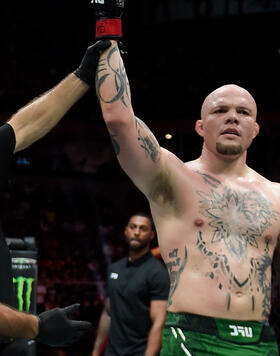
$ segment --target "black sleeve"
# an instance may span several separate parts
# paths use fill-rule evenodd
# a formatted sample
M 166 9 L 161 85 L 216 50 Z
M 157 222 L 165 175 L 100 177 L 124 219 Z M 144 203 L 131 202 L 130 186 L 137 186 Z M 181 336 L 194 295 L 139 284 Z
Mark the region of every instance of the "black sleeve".
M 153 268 L 150 274 L 149 275 L 149 281 L 151 300 L 167 300 L 168 298 L 170 281 L 167 269 L 166 268 L 162 263 L 157 260 L 156 261 L 155 265 Z

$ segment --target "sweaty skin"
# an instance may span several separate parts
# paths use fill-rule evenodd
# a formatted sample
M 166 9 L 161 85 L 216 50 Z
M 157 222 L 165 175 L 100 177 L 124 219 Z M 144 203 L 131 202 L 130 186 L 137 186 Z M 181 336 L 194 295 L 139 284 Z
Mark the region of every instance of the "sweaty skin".
M 168 310 L 174 312 L 187 312 L 222 318 L 242 320 L 267 320 L 270 312 L 271 280 L 271 265 L 280 230 L 280 185 L 269 181 L 247 166 L 246 162 L 247 150 L 259 131 L 259 126 L 256 121 L 257 110 L 256 103 L 248 91 L 236 85 L 225 85 L 212 92 L 204 101 L 201 111 L 201 119 L 196 122 L 196 131 L 203 139 L 202 153 L 198 159 L 185 163 L 172 153 L 159 146 L 158 142 L 147 126 L 135 116 L 131 104 L 129 86 L 124 67 L 116 45 L 114 43 L 111 48 L 101 55 L 96 81 L 97 92 L 106 125 L 114 143 L 118 159 L 122 167 L 135 184 L 145 195 L 149 201 L 158 236 L 160 251 L 170 275 L 171 284 L 168 305 Z

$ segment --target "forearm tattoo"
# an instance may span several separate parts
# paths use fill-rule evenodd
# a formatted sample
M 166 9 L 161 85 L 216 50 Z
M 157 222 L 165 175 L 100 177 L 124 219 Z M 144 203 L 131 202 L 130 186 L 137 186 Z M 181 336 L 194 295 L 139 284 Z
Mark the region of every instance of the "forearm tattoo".
M 118 48 L 115 44 L 109 51 L 106 57 L 100 60 L 98 65 L 96 77 L 96 91 L 98 99 L 102 103 L 113 103 L 119 101 L 125 106 L 128 107 L 131 103 L 129 84 L 124 66 L 120 56 L 117 68 L 115 63 L 113 63 L 113 56 L 118 52 Z M 144 150 L 146 157 L 148 157 L 154 162 L 158 162 L 160 155 L 160 149 L 158 144 L 151 133 L 148 127 L 139 119 L 135 117 L 135 125 L 137 133 L 137 138 L 140 143 L 141 148 Z M 104 85 L 110 85 L 106 82 L 109 80 L 113 82 L 113 94 L 111 98 L 104 98 L 106 90 L 104 90 Z M 115 135 L 111 135 L 112 144 L 117 155 L 120 153 L 120 148 Z
M 155 163 L 159 160 L 160 154 L 160 149 L 158 144 L 151 134 L 149 135 L 150 131 L 146 124 L 142 121 L 139 118 L 135 117 L 135 125 L 137 133 L 137 138 L 140 143 L 140 145 L 143 149 L 145 153 L 146 157 L 148 157 Z M 142 133 L 142 129 L 146 129 L 144 136 Z
M 167 308 L 168 307 L 172 304 L 172 298 L 175 291 L 179 283 L 179 280 L 182 273 L 187 263 L 187 250 L 185 246 L 184 256 L 182 261 L 181 263 L 181 259 L 178 255 L 178 248 L 176 248 L 171 252 L 169 253 L 169 257 L 170 261 L 166 264 L 167 269 L 169 273 L 170 279 L 170 288 L 168 302 Z
M 112 64 L 112 57 L 118 50 L 117 44 L 109 50 L 108 54 L 105 59 L 101 59 L 98 65 L 96 77 L 96 90 L 97 96 L 100 102 L 107 103 L 113 103 L 119 101 L 127 107 L 130 103 L 130 89 L 129 84 L 124 65 L 120 56 L 119 61 L 117 68 Z M 114 88 L 114 93 L 111 98 L 105 100 L 101 93 L 101 90 L 106 81 L 107 80 L 113 78 Z

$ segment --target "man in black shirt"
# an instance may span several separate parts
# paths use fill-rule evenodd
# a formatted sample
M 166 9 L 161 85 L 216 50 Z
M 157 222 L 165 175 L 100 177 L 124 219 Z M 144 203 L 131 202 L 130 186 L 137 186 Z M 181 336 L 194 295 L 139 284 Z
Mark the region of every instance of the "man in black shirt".
M 103 41 L 88 48 L 79 68 L 69 75 L 51 90 L 31 102 L 14 114 L 8 122 L 0 127 L 0 197 L 2 197 L 8 180 L 9 170 L 13 154 L 29 146 L 49 132 L 59 121 L 64 115 L 88 90 L 93 81 L 100 49 L 105 47 Z M 39 342 L 53 346 L 65 346 L 70 344 L 90 328 L 91 324 L 84 321 L 73 321 L 67 318 L 76 312 L 80 305 L 76 304 L 63 309 L 57 308 L 43 313 L 37 316 L 13 310 L 14 302 L 12 280 L 11 257 L 0 225 L 0 344 L 0 355 L 28 355 L 27 343 L 21 343 L 20 350 L 13 347 L 13 338 L 35 339 Z
M 161 343 L 161 334 L 165 319 L 168 294 L 169 290 L 169 278 L 168 273 L 163 264 L 150 253 L 150 245 L 155 235 L 153 224 L 151 217 L 143 213 L 137 213 L 130 217 L 124 232 L 129 249 L 128 256 L 110 265 L 108 269 L 108 282 L 106 303 L 99 322 L 97 334 L 92 356 L 99 356 L 103 344 L 109 331 L 109 339 L 105 352 L 105 356 L 155 356 L 159 354 Z

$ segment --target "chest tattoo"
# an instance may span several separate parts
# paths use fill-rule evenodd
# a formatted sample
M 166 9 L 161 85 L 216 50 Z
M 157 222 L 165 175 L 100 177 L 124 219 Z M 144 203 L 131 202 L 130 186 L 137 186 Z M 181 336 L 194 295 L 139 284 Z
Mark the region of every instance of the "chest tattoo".
M 258 241 L 266 230 L 272 225 L 272 221 L 277 219 L 279 214 L 274 210 L 271 202 L 260 193 L 252 191 L 240 192 L 228 188 L 219 184 L 220 189 L 212 189 L 207 192 L 201 191 L 197 191 L 199 198 L 199 212 L 210 220 L 208 224 L 212 229 L 211 243 L 224 242 L 228 252 L 235 258 L 240 259 L 246 257 L 249 245 L 258 248 Z M 210 186 L 213 187 L 212 181 L 207 175 L 207 182 L 210 181 Z

